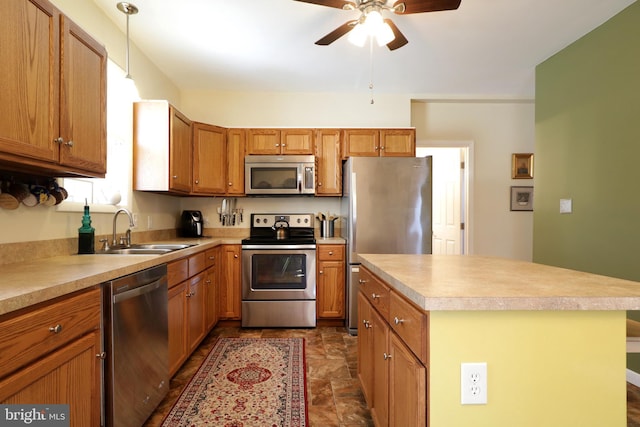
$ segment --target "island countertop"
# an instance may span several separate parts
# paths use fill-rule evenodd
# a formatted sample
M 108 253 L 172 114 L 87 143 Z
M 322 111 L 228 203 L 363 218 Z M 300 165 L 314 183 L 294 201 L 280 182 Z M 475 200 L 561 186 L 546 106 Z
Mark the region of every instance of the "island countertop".
M 485 310 L 640 310 L 640 282 L 631 281 L 529 262 L 492 257 L 465 255 L 443 255 L 361 254 L 359 262 L 421 308 L 428 311 L 439 310 L 474 311 Z

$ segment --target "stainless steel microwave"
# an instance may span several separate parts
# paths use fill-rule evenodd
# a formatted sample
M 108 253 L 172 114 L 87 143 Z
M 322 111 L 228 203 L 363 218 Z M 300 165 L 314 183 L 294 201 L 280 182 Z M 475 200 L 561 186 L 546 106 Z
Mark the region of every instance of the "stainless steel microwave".
M 250 155 L 245 157 L 245 194 L 250 195 L 315 195 L 315 157 L 311 155 Z

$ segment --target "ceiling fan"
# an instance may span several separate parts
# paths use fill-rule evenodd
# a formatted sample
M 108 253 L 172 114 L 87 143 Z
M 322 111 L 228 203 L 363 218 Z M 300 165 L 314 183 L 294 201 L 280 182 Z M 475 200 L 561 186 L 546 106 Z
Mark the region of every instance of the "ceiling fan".
M 359 19 L 348 21 L 314 43 L 318 45 L 328 45 L 350 32 L 350 41 L 358 45 L 363 45 L 367 37 L 375 35 L 380 45 L 386 44 L 389 50 L 395 50 L 405 45 L 409 42 L 391 19 L 382 19 L 382 11 L 389 11 L 399 15 L 450 10 L 456 10 L 459 6 L 462 0 L 398 0 L 394 2 L 390 0 L 357 0 L 353 1 L 339 0 L 294 0 L 308 3 L 346 10 L 358 10 L 362 13 Z M 387 2 L 393 2 L 393 5 L 388 5 Z

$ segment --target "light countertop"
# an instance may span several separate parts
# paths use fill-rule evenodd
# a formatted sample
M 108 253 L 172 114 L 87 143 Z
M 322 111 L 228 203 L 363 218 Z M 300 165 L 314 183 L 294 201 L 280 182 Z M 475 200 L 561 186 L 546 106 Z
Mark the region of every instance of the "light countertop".
M 364 254 L 359 256 L 362 264 L 424 310 L 592 310 L 640 310 L 640 283 L 636 282 L 528 262 L 491 257 L 442 255 L 398 255 Z

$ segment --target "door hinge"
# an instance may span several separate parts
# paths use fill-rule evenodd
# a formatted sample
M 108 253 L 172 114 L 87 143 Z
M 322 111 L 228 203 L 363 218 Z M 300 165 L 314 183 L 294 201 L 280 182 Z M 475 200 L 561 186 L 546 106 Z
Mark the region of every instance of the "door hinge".
M 460 230 L 464 230 L 465 229 L 465 225 L 464 223 L 460 223 Z
M 463 160 L 460 164 L 460 169 L 465 169 L 465 163 Z

